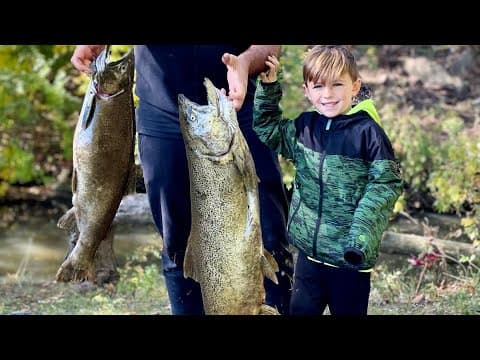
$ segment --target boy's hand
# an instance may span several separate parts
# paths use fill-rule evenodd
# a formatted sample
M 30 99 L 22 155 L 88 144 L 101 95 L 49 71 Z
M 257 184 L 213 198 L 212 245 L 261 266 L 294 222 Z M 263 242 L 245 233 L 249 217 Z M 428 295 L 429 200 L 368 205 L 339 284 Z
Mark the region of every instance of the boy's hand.
M 269 55 L 265 63 L 268 67 L 270 69 L 266 72 L 264 72 L 260 73 L 261 81 L 264 83 L 272 83 L 276 81 L 277 81 L 277 73 L 280 68 L 280 64 L 279 61 L 276 56 L 272 55 Z

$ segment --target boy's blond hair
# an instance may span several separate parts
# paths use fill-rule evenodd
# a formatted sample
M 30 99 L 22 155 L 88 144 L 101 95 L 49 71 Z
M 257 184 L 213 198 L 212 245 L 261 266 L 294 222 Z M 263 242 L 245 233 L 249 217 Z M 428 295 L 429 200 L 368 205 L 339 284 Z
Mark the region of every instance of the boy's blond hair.
M 359 74 L 354 56 L 347 47 L 336 45 L 317 45 L 311 49 L 304 60 L 303 73 L 304 83 L 311 81 L 315 83 L 323 83 L 337 79 L 345 72 L 349 74 L 353 81 L 355 81 L 359 78 Z

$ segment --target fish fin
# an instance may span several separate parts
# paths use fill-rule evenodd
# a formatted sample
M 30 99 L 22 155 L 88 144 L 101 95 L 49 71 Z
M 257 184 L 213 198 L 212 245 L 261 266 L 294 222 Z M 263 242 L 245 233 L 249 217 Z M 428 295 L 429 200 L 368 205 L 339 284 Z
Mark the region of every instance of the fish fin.
M 262 263 L 262 270 L 265 276 L 271 280 L 276 284 L 278 284 L 278 280 L 276 274 L 274 273 L 279 271 L 279 268 L 277 263 L 274 257 L 265 249 L 263 250 Z
M 192 254 L 188 245 L 187 246 L 185 253 L 183 266 L 184 278 L 188 278 L 189 277 L 198 282 L 197 274 L 196 274 L 194 266 L 194 262 Z
M 280 315 L 280 314 L 277 309 L 271 306 L 266 304 L 262 304 L 260 308 L 260 312 L 259 315 Z
M 75 209 L 76 208 L 72 207 L 58 220 L 57 225 L 58 228 L 69 231 L 75 230 L 77 226 L 76 223 L 75 213 Z

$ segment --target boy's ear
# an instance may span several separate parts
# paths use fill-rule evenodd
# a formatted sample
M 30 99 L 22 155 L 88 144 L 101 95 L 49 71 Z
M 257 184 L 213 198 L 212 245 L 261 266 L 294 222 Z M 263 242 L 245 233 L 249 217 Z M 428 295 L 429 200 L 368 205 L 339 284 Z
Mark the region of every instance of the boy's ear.
M 308 91 L 307 93 L 308 89 L 307 87 L 304 83 L 302 86 L 303 86 L 304 93 L 305 97 L 309 98 L 308 97 Z
M 361 87 L 361 81 L 362 80 L 358 79 L 354 82 L 353 81 L 352 93 L 352 97 L 355 97 L 358 93 Z

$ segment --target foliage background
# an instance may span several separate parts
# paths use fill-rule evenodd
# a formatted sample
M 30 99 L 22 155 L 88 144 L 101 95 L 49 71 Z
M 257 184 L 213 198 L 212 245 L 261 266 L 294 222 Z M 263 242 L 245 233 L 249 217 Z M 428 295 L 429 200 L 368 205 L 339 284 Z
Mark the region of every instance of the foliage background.
M 392 45 L 356 45 L 351 48 L 357 58 L 364 81 L 374 90 L 374 97 L 385 129 L 391 139 L 401 163 L 406 184 L 406 191 L 397 204 L 396 210 L 413 212 L 425 209 L 446 213 L 456 213 L 464 218 L 465 230 L 473 241 L 478 241 L 480 190 L 480 129 L 479 114 L 480 94 L 476 75 L 480 74 L 480 47 L 467 45 L 418 45 L 414 46 Z M 52 186 L 65 181 L 65 174 L 70 174 L 71 169 L 73 132 L 88 78 L 74 69 L 69 62 L 74 45 L 1 45 L 0 50 L 0 201 L 16 188 L 34 185 Z M 284 95 L 281 104 L 285 117 L 292 119 L 310 107 L 303 96 L 301 63 L 309 45 L 285 45 L 282 49 L 282 84 Z M 458 91 L 447 86 L 428 87 L 428 82 L 406 66 L 408 60 L 428 59 L 428 66 L 438 65 L 462 81 Z M 290 183 L 294 175 L 293 164 L 282 161 L 285 184 Z M 129 49 L 129 45 L 115 45 L 112 57 L 120 56 Z M 458 62 L 470 56 L 470 61 Z M 434 71 L 429 78 L 436 79 Z

